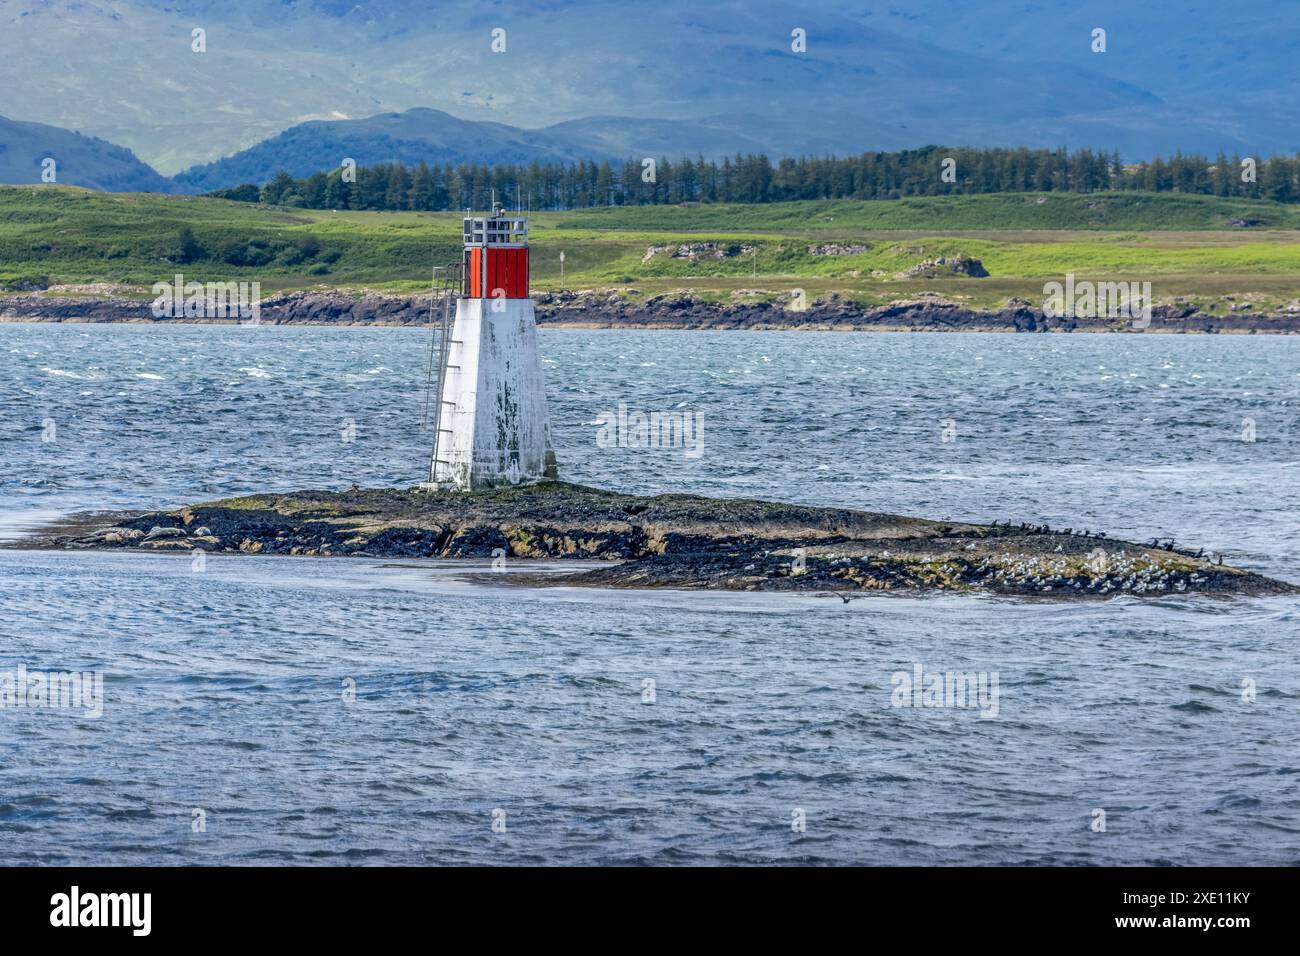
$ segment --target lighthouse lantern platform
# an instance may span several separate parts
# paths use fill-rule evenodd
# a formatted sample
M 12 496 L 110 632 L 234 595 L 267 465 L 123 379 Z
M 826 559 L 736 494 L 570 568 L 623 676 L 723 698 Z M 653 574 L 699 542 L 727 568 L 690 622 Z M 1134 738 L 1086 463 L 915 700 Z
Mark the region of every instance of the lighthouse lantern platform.
M 495 204 L 492 215 L 465 217 L 461 293 L 455 300 L 455 320 L 445 331 L 439 359 L 437 412 L 432 417 L 436 430 L 427 489 L 471 490 L 528 483 L 556 478 L 556 462 L 550 443 L 544 378 L 538 349 L 533 302 L 528 294 L 529 258 L 527 218 L 503 214 L 500 204 Z

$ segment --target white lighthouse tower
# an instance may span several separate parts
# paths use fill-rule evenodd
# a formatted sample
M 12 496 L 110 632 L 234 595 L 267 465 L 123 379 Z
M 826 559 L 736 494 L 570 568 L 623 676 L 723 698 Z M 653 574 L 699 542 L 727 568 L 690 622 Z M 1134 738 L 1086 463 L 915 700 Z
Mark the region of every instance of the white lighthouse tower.
M 460 294 L 456 299 L 454 323 L 444 325 L 438 356 L 438 402 L 433 419 L 435 429 L 429 482 L 422 487 L 431 489 L 470 490 L 528 483 L 556 477 L 555 455 L 551 448 L 543 372 L 538 350 L 533 303 L 529 295 L 528 225 L 526 217 L 505 215 L 497 202 L 491 215 L 465 217 Z

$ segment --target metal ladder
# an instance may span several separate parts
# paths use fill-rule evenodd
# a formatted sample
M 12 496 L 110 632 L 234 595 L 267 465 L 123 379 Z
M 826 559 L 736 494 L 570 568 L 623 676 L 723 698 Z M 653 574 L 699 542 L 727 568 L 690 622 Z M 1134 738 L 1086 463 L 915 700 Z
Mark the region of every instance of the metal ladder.
M 433 334 L 430 340 L 426 371 L 426 384 L 423 426 L 433 428 L 432 450 L 429 479 L 430 483 L 436 483 L 438 478 L 438 464 L 450 464 L 439 459 L 441 433 L 451 430 L 441 428 L 443 404 L 455 404 L 443 398 L 450 349 L 455 303 L 462 290 L 463 263 L 457 262 L 444 266 L 434 266 L 428 325 Z M 438 403 L 431 416 L 432 398 L 436 393 Z

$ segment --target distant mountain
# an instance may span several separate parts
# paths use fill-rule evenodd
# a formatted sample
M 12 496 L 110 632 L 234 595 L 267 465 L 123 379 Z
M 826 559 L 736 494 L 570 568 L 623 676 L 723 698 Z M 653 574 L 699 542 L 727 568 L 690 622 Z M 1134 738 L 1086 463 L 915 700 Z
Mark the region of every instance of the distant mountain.
M 174 178 L 183 190 L 202 192 L 247 183 L 263 184 L 282 168 L 300 179 L 318 170 L 336 169 L 348 157 L 363 166 L 396 160 L 411 166 L 423 161 L 431 164 L 565 162 L 583 159 L 603 160 L 700 154 L 712 158 L 737 152 L 763 152 L 768 147 L 735 131 L 719 129 L 700 122 L 604 117 L 572 121 L 532 131 L 499 123 L 463 120 L 436 109 L 416 108 L 404 112 L 379 114 L 365 119 L 305 122 L 232 156 L 182 172 Z
M 909 148 L 931 143 L 1116 149 L 1132 160 L 1183 150 L 1259 155 L 1300 149 L 1300 5 L 1293 0 L 1253 0 L 1245 5 L 1212 0 L 1088 0 L 987 0 L 978 4 L 936 0 L 898 2 L 753 0 L 659 0 L 647 5 L 596 0 L 483 2 L 437 0 L 0 0 L 0 48 L 7 114 L 81 129 L 128 146 L 165 174 L 216 160 L 312 120 L 342 120 L 429 106 L 456 116 L 534 130 L 593 116 L 633 117 L 649 125 L 597 130 L 577 146 L 637 155 L 694 151 L 687 133 L 701 123 L 724 149 L 727 133 L 781 155 Z M 206 30 L 205 53 L 191 51 L 194 29 Z M 1092 52 L 1096 29 L 1106 30 L 1106 52 Z M 791 48 L 795 31 L 807 38 L 804 53 Z M 505 40 L 504 52 L 493 52 L 493 30 Z
M 129 150 L 95 137 L 40 123 L 16 121 L 0 116 L 0 184 L 41 184 L 46 160 L 53 159 L 53 174 L 57 183 L 120 192 L 172 192 L 175 188 L 173 183 L 142 162 Z
M 597 116 L 554 124 L 536 132 L 553 141 L 571 143 L 587 157 L 621 159 L 665 156 L 674 159 L 684 156 L 714 158 L 741 153 L 764 153 L 785 155 L 787 151 L 760 136 L 748 135 L 742 128 L 733 128 L 728 117 L 688 121 L 605 116 Z

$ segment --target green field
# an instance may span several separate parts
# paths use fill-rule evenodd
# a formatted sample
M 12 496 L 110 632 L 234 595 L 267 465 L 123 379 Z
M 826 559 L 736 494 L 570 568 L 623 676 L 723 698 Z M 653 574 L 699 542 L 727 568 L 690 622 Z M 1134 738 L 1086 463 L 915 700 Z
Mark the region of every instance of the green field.
M 1182 297 L 1207 307 L 1227 308 L 1220 298 L 1249 296 L 1263 306 L 1300 298 L 1300 206 L 1182 194 L 1102 193 L 1005 194 L 878 201 L 836 201 L 751 205 L 613 207 L 532 215 L 533 283 L 536 288 L 615 288 L 636 296 L 687 288 L 706 298 L 777 294 L 797 287 L 814 296 L 834 291 L 864 303 L 886 302 L 928 291 L 975 306 L 994 307 L 1012 296 L 1040 297 L 1044 282 L 1073 271 L 1078 277 L 1151 281 L 1156 301 Z M 137 295 L 178 272 L 198 281 L 260 280 L 264 291 L 317 287 L 411 291 L 426 289 L 431 266 L 458 259 L 460 214 L 337 212 L 273 208 L 198 197 L 100 193 L 68 187 L 0 187 L 0 288 L 45 281 L 53 288 L 94 286 Z M 925 259 L 959 255 L 981 259 L 990 277 L 899 278 L 899 273 Z M 814 246 L 834 244 L 866 247 L 848 254 L 815 255 Z M 713 244 L 695 259 L 671 254 L 682 244 Z M 558 256 L 565 253 L 563 282 Z

